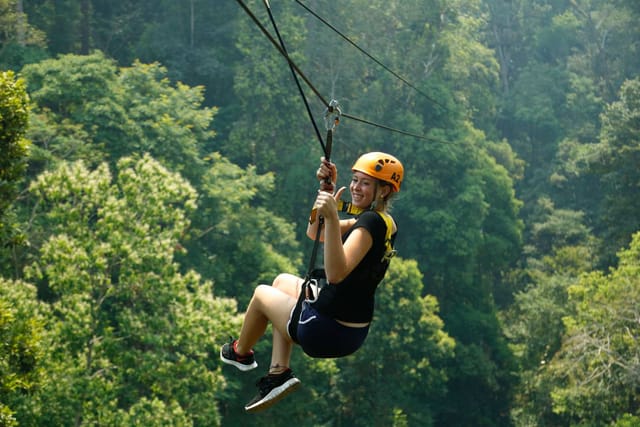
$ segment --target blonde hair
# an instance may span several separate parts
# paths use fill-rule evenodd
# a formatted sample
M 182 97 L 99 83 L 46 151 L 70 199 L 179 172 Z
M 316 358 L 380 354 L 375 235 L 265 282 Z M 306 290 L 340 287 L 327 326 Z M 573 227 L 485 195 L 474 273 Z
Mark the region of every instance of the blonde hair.
M 382 197 L 382 196 L 373 201 L 371 208 L 374 210 L 381 210 L 385 212 L 390 211 L 391 207 L 391 200 L 396 192 L 392 190 L 394 188 L 392 184 L 386 181 L 381 180 L 377 179 L 376 182 L 376 195 L 379 189 L 386 186 L 390 188 L 389 192 L 386 196 Z

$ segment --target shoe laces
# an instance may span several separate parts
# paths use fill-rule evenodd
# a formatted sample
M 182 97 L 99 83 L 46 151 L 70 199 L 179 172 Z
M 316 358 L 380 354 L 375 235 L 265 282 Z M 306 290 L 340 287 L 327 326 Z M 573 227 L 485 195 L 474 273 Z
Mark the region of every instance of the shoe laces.
M 288 369 L 278 374 L 269 374 L 260 378 L 257 382 L 256 385 L 262 394 L 265 394 L 271 390 L 275 386 L 280 384 L 278 384 L 283 376 L 289 375 L 290 369 Z

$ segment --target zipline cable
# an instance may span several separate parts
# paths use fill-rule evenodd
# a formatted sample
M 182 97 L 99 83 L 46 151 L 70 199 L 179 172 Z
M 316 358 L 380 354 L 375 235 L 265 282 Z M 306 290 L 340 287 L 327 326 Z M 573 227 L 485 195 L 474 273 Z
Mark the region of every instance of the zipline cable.
M 242 0 L 236 0 L 237 2 L 249 16 L 256 25 L 267 38 L 274 46 L 282 56 L 286 59 L 290 66 L 302 79 L 314 93 L 327 109 L 331 107 L 330 103 L 326 101 L 326 100 L 310 81 L 307 77 L 283 49 Z M 447 143 L 446 141 L 435 139 L 422 135 L 405 131 L 378 123 L 345 113 L 342 113 L 342 116 L 353 120 L 386 130 L 424 140 L 442 143 Z
M 296 85 L 298 89 L 305 106 L 307 113 L 315 131 L 316 135 L 323 150 L 325 158 L 329 159 L 331 148 L 327 146 L 329 142 L 325 145 L 317 125 L 314 119 L 309 105 L 294 68 L 291 61 L 288 61 L 289 67 Z M 263 0 L 269 16 L 271 23 L 283 52 L 288 56 L 286 46 L 281 36 L 273 16 L 269 0 Z
M 386 130 L 420 139 L 427 140 L 435 142 L 445 142 L 440 140 L 429 137 L 423 135 L 410 132 L 395 128 L 385 125 L 370 121 L 369 120 L 350 115 L 343 112 L 341 116 L 366 124 Z
M 326 161 L 330 161 L 333 139 L 333 133 L 340 120 L 341 111 L 337 101 L 333 100 L 329 103 L 325 112 L 325 123 L 327 132 L 326 137 L 326 142 L 323 141 L 305 96 L 294 69 L 293 62 L 289 60 L 289 67 L 293 75 L 294 80 L 305 105 L 307 112 L 315 130 L 319 141 L 324 152 L 324 157 Z M 315 268 L 316 259 L 319 247 L 322 228 L 325 219 L 320 215 L 313 247 L 309 262 L 308 272 L 304 282 L 303 287 L 307 285 Z M 269 16 L 270 21 L 278 39 L 282 51 L 288 58 L 288 54 L 285 43 L 280 34 L 268 0 L 263 0 Z M 330 178 L 327 179 L 330 184 Z
M 288 62 L 289 64 L 303 80 L 326 107 L 328 108 L 329 104 L 313 85 L 307 77 L 291 59 L 278 43 L 251 11 L 244 3 L 242 0 L 236 0 L 237 2 L 255 23 L 261 31 Z
M 334 26 L 314 11 L 299 0 L 295 0 L 297 3 L 322 23 L 329 28 L 354 47 L 370 59 L 414 90 L 431 102 L 446 110 L 446 107 L 434 99 L 403 77 L 362 48 Z

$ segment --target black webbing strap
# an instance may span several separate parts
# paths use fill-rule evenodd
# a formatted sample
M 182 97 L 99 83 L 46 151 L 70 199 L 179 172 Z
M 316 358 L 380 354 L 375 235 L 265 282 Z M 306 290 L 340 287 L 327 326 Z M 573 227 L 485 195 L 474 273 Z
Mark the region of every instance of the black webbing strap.
M 325 155 L 327 158 L 327 152 L 331 152 L 330 142 L 324 143 L 317 125 L 314 119 L 306 97 L 302 88 L 292 61 L 288 61 L 288 65 L 306 109 L 309 118 L 315 131 L 317 137 Z M 281 36 L 272 13 L 269 1 L 267 0 L 263 0 L 266 8 L 273 28 L 283 53 L 288 59 L 288 52 L 285 44 Z
M 247 7 L 241 0 L 237 0 L 242 7 L 287 60 L 289 67 L 304 103 L 309 117 L 321 146 L 323 150 L 325 159 L 329 162 L 331 155 L 334 129 L 339 124 L 341 112 L 337 101 L 333 100 L 329 103 L 324 100 L 313 86 L 290 58 L 283 40 L 277 26 L 270 7 L 269 0 L 263 0 L 273 27 L 278 39 L 278 43 L 272 38 Z M 300 314 L 302 303 L 306 297 L 308 285 L 311 283 L 313 271 L 316 269 L 315 265 L 319 246 L 323 223 L 323 218 L 320 216 L 312 251 L 309 262 L 309 267 L 301 287 L 301 291 L 289 325 L 289 334 L 294 341 L 297 341 L 297 324 Z M 326 106 L 325 117 L 325 122 L 327 131 L 326 138 L 326 143 L 323 141 L 312 114 L 307 100 L 298 78 L 299 74 Z
M 309 79 L 295 63 L 274 37 L 267 30 L 242 0 L 236 0 L 237 2 L 252 20 L 263 34 L 286 60 L 290 66 L 295 72 L 307 85 L 325 106 L 329 106 L 329 103 L 312 83 Z M 424 140 L 443 143 L 447 143 L 447 141 L 437 139 L 391 127 L 345 113 L 344 112 L 343 116 L 352 120 L 393 132 Z M 321 143 L 324 151 L 324 143 Z
M 315 265 L 320 239 L 320 234 L 322 230 L 322 218 L 320 218 L 320 222 L 317 229 L 313 247 L 311 254 L 307 273 L 302 283 L 299 295 L 288 325 L 288 332 L 293 341 L 297 343 L 297 327 L 302 309 L 302 304 L 306 298 L 308 286 L 310 285 L 312 278 L 312 273 L 315 269 Z
M 302 309 L 302 305 L 307 295 L 307 290 L 313 279 L 314 271 L 317 271 L 316 262 L 324 219 L 320 215 L 313 246 L 306 275 L 301 286 L 301 289 L 288 326 L 288 332 L 293 341 L 297 343 L 297 327 Z M 325 114 L 325 119 L 327 130 L 325 150 L 325 159 L 329 162 L 331 153 L 333 136 L 333 132 L 339 121 L 340 110 L 336 101 L 332 101 Z
M 339 117 L 340 111 L 337 101 L 332 100 L 327 107 L 325 114 L 325 119 L 327 130 L 326 143 L 323 141 L 310 109 L 309 105 L 296 73 L 295 67 L 292 61 L 289 60 L 287 49 L 279 31 L 272 12 L 269 0 L 262 0 L 267 10 L 269 18 L 277 38 L 283 54 L 288 60 L 288 64 L 291 72 L 307 111 L 307 113 L 314 128 L 319 141 L 322 147 L 326 160 L 329 161 L 331 155 L 332 147 L 333 131 L 339 122 Z M 315 263 L 319 246 L 320 236 L 323 220 L 320 218 L 313 248 L 309 264 L 309 268 L 307 274 L 303 287 L 304 288 L 312 271 L 315 269 Z M 333 122 L 328 122 L 333 118 Z
M 308 286 L 310 285 L 312 278 L 312 273 L 315 269 L 316 259 L 320 240 L 320 236 L 322 229 L 322 217 L 320 217 L 320 221 L 318 225 L 310 258 L 307 273 L 303 281 L 297 301 L 288 324 L 288 332 L 293 341 L 297 343 L 297 328 L 300 317 L 303 302 L 306 298 Z

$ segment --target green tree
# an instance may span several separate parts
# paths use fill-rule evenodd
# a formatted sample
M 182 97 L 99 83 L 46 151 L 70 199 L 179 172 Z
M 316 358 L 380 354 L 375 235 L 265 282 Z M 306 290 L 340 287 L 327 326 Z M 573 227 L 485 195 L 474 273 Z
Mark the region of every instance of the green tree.
M 112 150 L 119 154 L 115 147 L 127 143 L 127 130 L 133 125 L 120 106 L 120 97 L 115 95 L 113 91 L 117 70 L 112 61 L 98 53 L 87 57 L 69 55 L 25 66 L 21 72 L 27 82 L 29 94 L 34 104 L 32 108 L 32 124 L 29 135 L 34 145 L 33 163 L 31 170 L 32 178 L 52 163 L 61 160 L 83 160 L 90 165 L 96 165 L 110 157 L 108 153 Z M 114 163 L 119 156 L 115 155 Z
M 514 296 L 514 303 L 504 314 L 503 324 L 511 347 L 518 360 L 518 372 L 519 382 L 511 412 L 515 425 L 534 425 L 547 426 L 566 425 L 567 417 L 554 413 L 551 392 L 560 380 L 549 369 L 550 364 L 560 348 L 566 329 L 562 319 L 569 314 L 574 312 L 573 304 L 569 302 L 568 291 L 579 279 L 580 275 L 593 270 L 596 261 L 595 250 L 596 245 L 586 240 L 573 245 L 557 247 L 552 254 L 536 260 L 530 260 L 526 272 L 530 284 Z
M 53 54 L 81 53 L 82 41 L 81 35 L 83 20 L 83 10 L 80 4 L 85 4 L 86 0 L 81 1 L 67 0 L 38 0 L 24 2 L 24 9 L 33 25 L 47 35 L 47 48 Z
M 102 53 L 96 52 L 88 56 L 68 55 L 26 66 L 23 71 L 34 104 L 34 126 L 31 134 L 35 145 L 39 146 L 41 159 L 84 160 L 94 165 L 108 159 L 113 167 L 120 157 L 138 153 L 149 153 L 175 171 L 179 171 L 194 183 L 202 172 L 203 147 L 214 134 L 210 127 L 216 109 L 202 107 L 203 87 L 193 88 L 180 83 L 173 85 L 167 77 L 167 69 L 157 64 L 143 64 L 136 62 L 130 68 L 120 68 Z
M 491 50 L 483 43 L 482 34 L 486 27 L 487 17 L 481 1 L 466 1 L 452 4 L 447 11 L 447 15 L 444 19 L 452 19 L 453 23 L 442 32 L 441 43 L 447 47 L 448 53 L 442 72 L 446 76 L 447 86 L 454 89 L 455 101 L 459 103 L 464 113 L 477 128 L 481 129 L 491 136 L 495 135 L 494 120 L 498 108 L 496 95 L 499 82 L 499 68 L 497 59 Z
M 241 60 L 236 66 L 234 82 L 234 92 L 241 107 L 228 138 L 220 151 L 224 155 L 241 166 L 252 164 L 262 173 L 276 168 L 285 171 L 299 160 L 290 157 L 297 150 L 291 150 L 292 145 L 303 144 L 312 137 L 311 128 L 286 61 L 260 33 L 251 20 L 243 16 L 238 25 L 236 44 L 242 55 Z M 292 11 L 294 6 L 288 3 L 281 3 L 274 12 L 277 24 L 292 58 L 300 67 L 306 62 L 304 53 L 299 50 L 305 41 L 306 33 L 303 20 Z M 303 128 L 309 130 L 308 137 L 301 137 Z
M 529 238 L 530 246 L 527 250 L 527 257 L 540 259 L 547 255 L 552 254 L 562 247 L 583 244 L 587 241 L 590 236 L 590 231 L 585 225 L 585 220 L 583 212 L 577 212 L 564 209 L 557 209 L 549 198 L 540 198 L 537 202 L 536 211 L 536 216 L 540 221 L 530 225 L 530 234 Z
M 515 425 L 521 426 L 532 425 L 549 426 L 566 425 L 566 418 L 553 412 L 551 391 L 559 382 L 549 369 L 550 362 L 560 349 L 565 330 L 562 318 L 575 312 L 568 300 L 568 288 L 576 283 L 581 274 L 592 271 L 596 263 L 596 241 L 582 222 L 583 216 L 578 213 L 555 209 L 549 200 L 541 200 L 537 209 L 541 211 L 538 215 L 544 222 L 534 224 L 530 245 L 525 248 L 526 259 L 522 270 L 512 272 L 512 276 L 522 281 L 517 287 L 522 289 L 515 294 L 513 304 L 503 312 L 503 326 L 511 348 L 517 359 L 519 383 L 515 391 L 515 397 L 511 412 Z
M 33 420 L 35 425 L 119 424 L 139 420 L 149 425 L 217 425 L 221 422 L 214 402 L 225 385 L 219 371 L 208 364 L 212 354 L 231 328 L 237 328 L 234 301 L 213 297 L 211 282 L 203 281 L 195 271 L 182 272 L 174 259 L 180 238 L 189 224 L 188 216 L 196 207 L 196 192 L 183 178 L 165 168 L 149 156 L 123 158 L 118 163 L 117 176 L 113 178 L 105 162 L 91 171 L 81 161 L 61 163 L 55 170 L 40 175 L 30 186 L 31 195 L 39 201 L 41 215 L 35 220 L 47 223 L 51 233 L 40 249 L 39 257 L 27 268 L 27 278 L 35 282 L 52 311 L 49 327 L 46 367 L 51 379 L 19 416 Z
M 13 71 L 0 72 L 0 213 L 0 252 L 1 256 L 0 271 L 4 270 L 9 266 L 5 265 L 10 256 L 7 248 L 15 244 L 19 244 L 23 239 L 12 206 L 18 194 L 20 183 L 26 173 L 30 142 L 25 138 L 29 117 L 29 100 L 24 79 L 16 79 Z
M 638 281 L 640 264 L 640 233 L 635 233 L 629 247 L 618 254 L 620 259 L 619 266 L 606 274 L 594 272 L 581 278 L 575 285 L 569 288 L 569 296 L 576 309 L 576 313 L 563 318 L 566 329 L 562 347 L 552 362 L 551 368 L 556 376 L 562 380 L 552 391 L 553 407 L 555 412 L 569 416 L 575 425 L 587 422 L 592 424 L 603 425 L 614 422 L 624 414 L 638 415 L 638 373 L 640 369 L 640 347 L 636 338 L 640 329 L 637 320 L 640 315 L 637 302 L 640 298 Z
M 496 49 L 501 69 L 502 89 L 497 125 L 501 135 L 507 138 L 516 151 L 528 164 L 524 180 L 519 185 L 519 197 L 525 201 L 524 215 L 528 222 L 537 222 L 536 218 L 529 220 L 529 207 L 534 207 L 536 199 L 543 195 L 551 197 L 561 209 L 583 210 L 588 217 L 598 217 L 595 205 L 588 201 L 593 199 L 594 181 L 584 174 L 574 177 L 571 167 L 564 169 L 568 150 L 573 150 L 574 145 L 593 141 L 599 133 L 598 116 L 606 103 L 613 100 L 615 92 L 612 88 L 619 86 L 623 80 L 637 74 L 637 57 L 628 53 L 637 50 L 640 40 L 637 26 L 630 24 L 637 20 L 637 8 L 626 1 L 613 3 L 605 1 L 512 1 L 492 0 L 486 2 L 490 12 L 490 31 L 487 35 L 488 44 Z
M 25 67 L 24 74 L 28 80 L 34 102 L 35 123 L 30 135 L 38 149 L 39 168 L 61 161 L 83 159 L 89 167 L 107 159 L 112 166 L 123 156 L 148 153 L 173 171 L 179 172 L 200 190 L 200 208 L 193 216 L 193 225 L 183 243 L 189 252 L 179 256 L 184 263 L 217 283 L 220 294 L 239 297 L 239 303 L 246 304 L 256 283 L 271 281 L 280 271 L 295 271 L 300 265 L 300 252 L 290 225 L 271 212 L 278 207 L 270 203 L 267 209 L 259 206 L 268 202 L 274 188 L 273 175 L 260 175 L 253 166 L 243 170 L 215 152 L 205 156 L 204 150 L 214 135 L 211 124 L 217 109 L 202 107 L 203 87 L 192 88 L 180 83 L 173 85 L 167 77 L 167 70 L 158 64 L 135 63 L 130 68 L 121 68 L 98 52 L 88 56 L 68 55 Z M 37 248 L 38 231 L 31 234 Z
M 336 417 L 341 425 L 366 426 L 390 426 L 402 414 L 408 425 L 433 426 L 440 406 L 446 396 L 448 375 L 445 363 L 454 356 L 455 340 L 445 332 L 444 324 L 438 315 L 438 302 L 432 295 L 422 296 L 422 278 L 415 261 L 394 258 L 387 276 L 377 292 L 375 317 L 369 336 L 362 349 L 352 357 L 338 360 L 339 374 L 336 379 L 338 387 L 329 396 L 337 394 L 342 404 Z
M 7 280 L 0 278 L 0 344 L 0 401 L 0 425 L 8 427 L 18 426 L 16 413 L 24 406 L 29 406 L 31 397 L 37 394 L 40 387 L 46 383 L 44 366 L 45 344 L 45 321 L 47 312 L 45 306 L 37 301 L 35 287 L 24 282 Z
M 272 173 L 261 175 L 251 165 L 244 170 L 216 152 L 206 157 L 208 169 L 201 179 L 202 185 L 198 211 L 195 215 L 191 238 L 185 245 L 188 250 L 185 262 L 217 284 L 219 294 L 236 298 L 241 307 L 246 307 L 256 285 L 260 283 L 270 284 L 278 273 L 285 272 L 301 274 L 302 263 L 299 243 L 296 239 L 293 225 L 272 212 L 268 202 L 274 191 L 274 178 Z
M 456 340 L 456 357 L 448 366 L 448 399 L 441 407 L 437 423 L 447 424 L 453 423 L 499 425 L 508 422 L 505 412 L 509 406 L 513 379 L 507 374 L 513 367 L 513 360 L 500 329 L 494 295 L 509 295 L 510 289 L 503 288 L 502 278 L 518 257 L 522 225 L 518 218 L 519 203 L 515 198 L 512 181 L 508 171 L 481 147 L 490 145 L 480 133 L 468 129 L 455 135 L 455 144 L 435 143 L 414 147 L 413 154 L 407 153 L 406 187 L 412 191 L 397 203 L 399 222 L 414 235 L 397 239 L 399 252 L 413 254 L 425 270 L 425 292 L 437 297 L 447 332 Z M 411 162 L 412 158 L 429 159 L 424 162 Z
M 168 68 L 170 78 L 175 81 L 181 81 L 191 86 L 206 86 L 207 105 L 233 106 L 232 92 L 233 65 L 237 60 L 237 54 L 232 41 L 236 13 L 241 13 L 236 3 L 213 4 L 205 0 L 192 0 L 181 2 L 158 0 L 141 0 L 133 2 L 126 0 L 94 0 L 68 1 L 37 0 L 24 3 L 25 11 L 31 16 L 35 26 L 48 35 L 50 51 L 54 54 L 87 54 L 98 49 L 122 66 L 127 66 L 137 60 L 147 63 L 159 62 Z
M 42 58 L 46 56 L 44 52 L 45 44 L 45 34 L 40 30 L 31 25 L 24 10 L 23 0 L 0 0 L 0 27 L 2 30 L 0 33 L 0 69 L 8 69 L 19 70 L 24 63 L 31 62 Z
M 174 171 L 178 171 L 195 186 L 201 185 L 206 169 L 203 148 L 214 135 L 211 124 L 217 109 L 202 107 L 203 87 L 192 88 L 180 83 L 172 84 L 168 78 L 166 69 L 158 64 L 142 64 L 138 62 L 127 68 L 120 68 L 102 54 L 98 52 L 88 56 L 68 55 L 24 67 L 23 74 L 27 80 L 33 103 L 32 124 L 28 135 L 34 141 L 29 173 L 30 178 L 62 161 L 83 160 L 89 168 L 107 160 L 113 169 L 120 157 L 148 153 Z M 14 270 L 19 271 L 28 255 L 28 248 L 15 248 Z M 45 233 L 32 229 L 30 236 L 32 248 L 37 248 Z M 204 218 L 203 230 L 209 229 L 214 218 Z M 28 216 L 31 207 L 26 200 L 22 207 Z
M 166 66 L 172 79 L 182 81 L 189 85 L 206 87 L 206 104 L 221 106 L 227 114 L 224 119 L 228 119 L 232 116 L 226 111 L 237 112 L 232 91 L 234 68 L 239 59 L 233 40 L 237 30 L 237 15 L 243 13 L 235 2 L 213 4 L 206 0 L 191 0 L 184 2 L 176 2 L 168 0 L 152 1 L 147 0 L 134 5 L 129 2 L 122 2 L 121 9 L 124 13 L 125 19 L 129 16 L 133 17 L 124 22 L 131 22 L 123 34 L 116 25 L 120 20 L 109 20 L 111 32 L 97 41 L 97 47 L 114 56 L 124 65 L 137 58 L 144 62 L 159 62 Z M 121 48 L 114 42 L 119 39 L 132 48 L 130 52 L 118 52 Z M 113 13 L 114 8 L 105 2 L 102 6 L 103 13 Z M 222 120 L 219 126 L 228 132 L 227 120 Z M 131 10 L 141 6 L 142 11 L 132 12 Z
M 602 128 L 599 143 L 589 147 L 590 159 L 588 167 L 598 177 L 603 188 L 603 196 L 601 208 L 602 215 L 598 224 L 598 230 L 606 244 L 605 253 L 611 261 L 615 249 L 625 246 L 629 242 L 631 234 L 640 228 L 640 219 L 637 214 L 640 207 L 640 174 L 637 167 L 640 161 L 640 125 L 637 120 L 640 115 L 640 78 L 627 81 L 620 89 L 619 100 L 610 104 L 602 116 Z
M 25 137 L 29 118 L 29 98 L 26 91 L 24 79 L 16 79 L 14 73 L 10 71 L 0 72 L 0 123 L 1 127 L 0 142 L 2 149 L 2 155 L 0 159 L 0 219 L 4 215 L 9 205 L 13 203 L 18 191 L 18 182 L 24 175 L 27 165 L 29 142 Z

